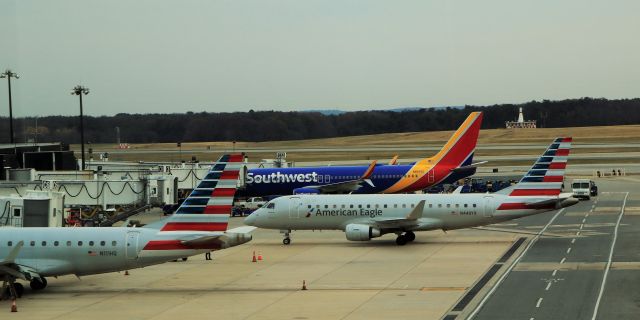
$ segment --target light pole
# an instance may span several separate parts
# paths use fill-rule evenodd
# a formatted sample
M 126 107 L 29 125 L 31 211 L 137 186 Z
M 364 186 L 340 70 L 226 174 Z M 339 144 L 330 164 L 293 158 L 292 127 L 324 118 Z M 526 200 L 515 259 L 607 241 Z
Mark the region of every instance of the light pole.
M 10 70 L 8 68 L 4 73 L 0 74 L 0 78 L 7 78 L 8 82 L 8 86 L 9 106 L 10 128 L 10 143 L 13 144 L 14 142 L 13 118 L 12 115 L 12 104 L 11 83 L 11 79 L 12 77 L 18 79 L 19 79 L 18 75 Z
M 80 85 L 77 85 L 77 86 L 73 88 L 71 94 L 74 95 L 78 95 L 79 97 L 80 111 L 80 124 L 81 146 L 82 169 L 83 171 L 85 168 L 85 161 L 84 142 L 84 138 L 83 115 L 83 108 L 82 97 L 83 95 L 87 95 L 89 92 L 89 88 L 84 87 Z

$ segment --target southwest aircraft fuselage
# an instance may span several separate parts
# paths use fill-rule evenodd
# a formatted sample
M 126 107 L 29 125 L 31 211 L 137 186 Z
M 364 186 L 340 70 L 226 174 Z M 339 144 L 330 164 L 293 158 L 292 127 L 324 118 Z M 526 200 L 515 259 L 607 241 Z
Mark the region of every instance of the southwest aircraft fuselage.
M 254 169 L 248 170 L 246 177 L 246 189 L 237 191 L 239 195 L 252 196 L 277 195 L 291 195 L 295 189 L 302 188 L 311 184 L 328 184 L 354 180 L 362 176 L 369 166 L 329 166 L 325 167 L 265 168 Z M 451 183 L 469 176 L 475 173 L 475 167 L 467 170 L 452 172 L 453 167 L 445 166 L 435 166 L 431 168 L 421 168 L 415 165 L 377 165 L 370 177 L 371 184 L 363 183 L 359 189 L 353 192 L 357 194 L 388 193 L 406 192 L 425 189 L 436 184 Z M 462 165 L 472 164 L 470 159 Z

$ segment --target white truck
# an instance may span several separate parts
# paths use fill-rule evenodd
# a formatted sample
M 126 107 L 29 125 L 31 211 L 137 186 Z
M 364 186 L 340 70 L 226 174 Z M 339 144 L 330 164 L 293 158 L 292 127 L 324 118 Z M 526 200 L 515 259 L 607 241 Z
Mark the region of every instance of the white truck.
M 250 210 L 252 211 L 257 209 L 263 206 L 266 202 L 262 197 L 253 197 L 246 200 L 241 201 L 237 201 L 234 205 L 234 206 Z
M 586 179 L 574 179 L 572 182 L 572 190 L 574 198 L 583 198 L 589 200 L 593 196 L 598 196 L 598 188 L 592 180 Z

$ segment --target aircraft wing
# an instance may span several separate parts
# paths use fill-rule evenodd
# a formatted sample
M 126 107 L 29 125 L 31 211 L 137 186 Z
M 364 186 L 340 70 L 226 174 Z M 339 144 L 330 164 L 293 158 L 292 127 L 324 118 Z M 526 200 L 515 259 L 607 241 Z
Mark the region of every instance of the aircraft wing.
M 382 229 L 405 228 L 415 227 L 419 224 L 418 221 L 422 216 L 423 209 L 424 211 L 425 200 L 421 200 L 415 207 L 415 208 L 404 217 L 398 218 L 380 218 L 374 219 L 374 224 L 378 227 Z
M 360 178 L 352 180 L 333 183 L 321 185 L 309 186 L 305 186 L 304 189 L 316 189 L 319 193 L 323 194 L 342 193 L 349 193 L 358 190 L 363 182 L 373 186 L 373 184 L 369 178 L 372 174 L 374 169 L 377 162 L 374 160 L 365 172 Z
M 452 172 L 456 172 L 465 171 L 473 169 L 477 169 L 477 168 L 479 165 L 487 163 L 489 161 L 483 161 L 479 162 L 473 163 L 472 164 L 455 168 L 451 169 Z
M 24 244 L 24 241 L 19 241 L 13 248 L 6 257 L 0 260 L 0 275 L 9 275 L 19 279 L 28 280 L 35 277 L 39 277 L 39 276 L 35 269 L 25 266 L 20 265 L 15 263 L 17 257 Z

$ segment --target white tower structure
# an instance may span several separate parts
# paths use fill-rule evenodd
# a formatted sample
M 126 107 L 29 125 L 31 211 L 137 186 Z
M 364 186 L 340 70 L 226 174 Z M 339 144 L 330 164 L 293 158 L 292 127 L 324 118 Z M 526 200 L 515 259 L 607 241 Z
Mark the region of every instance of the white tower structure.
M 519 123 L 523 123 L 524 121 L 523 112 L 522 107 L 519 107 L 519 113 L 517 122 Z
M 537 127 L 536 122 L 536 120 L 524 120 L 523 112 L 523 108 L 519 106 L 519 112 L 518 116 L 517 121 L 507 121 L 505 124 L 507 129 L 516 128 L 535 128 Z

